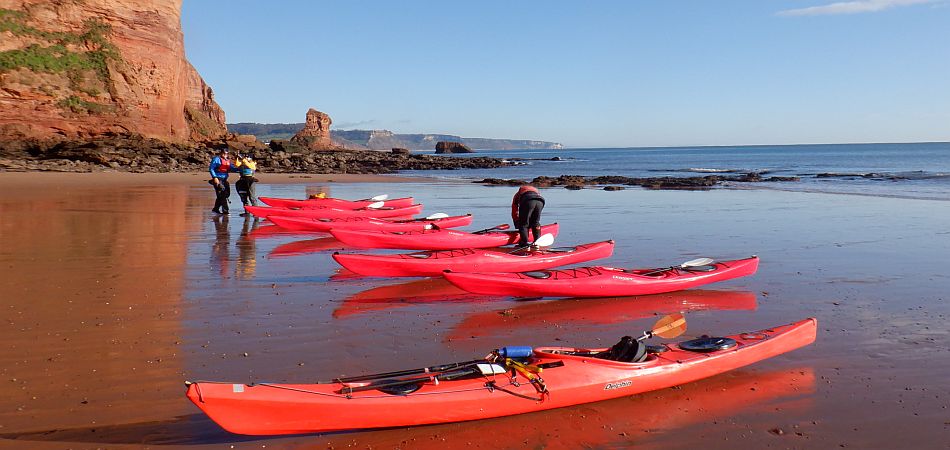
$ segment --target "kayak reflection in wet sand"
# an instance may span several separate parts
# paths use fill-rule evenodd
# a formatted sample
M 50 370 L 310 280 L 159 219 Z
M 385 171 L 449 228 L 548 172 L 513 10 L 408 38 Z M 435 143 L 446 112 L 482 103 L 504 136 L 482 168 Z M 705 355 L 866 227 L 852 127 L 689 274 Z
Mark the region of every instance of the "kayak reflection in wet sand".
M 755 310 L 757 306 L 756 294 L 750 291 L 688 290 L 664 294 L 623 297 L 611 297 L 591 299 L 564 299 L 536 302 L 520 303 L 516 306 L 476 313 L 465 318 L 446 335 L 445 341 L 472 345 L 472 339 L 504 335 L 513 327 L 524 328 L 557 326 L 563 323 L 578 323 L 602 325 L 626 322 L 653 316 L 657 314 L 710 310 Z

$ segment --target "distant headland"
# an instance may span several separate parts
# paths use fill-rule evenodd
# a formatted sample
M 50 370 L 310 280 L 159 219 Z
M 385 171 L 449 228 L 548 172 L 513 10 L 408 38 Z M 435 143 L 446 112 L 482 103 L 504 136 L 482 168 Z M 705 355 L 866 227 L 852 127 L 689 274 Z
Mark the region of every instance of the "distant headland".
M 433 150 L 438 141 L 459 142 L 475 150 L 545 149 L 563 149 L 563 144 L 548 141 L 486 138 L 471 138 L 445 134 L 400 134 L 385 130 L 355 130 L 331 130 L 330 135 L 334 142 L 343 147 L 350 149 L 373 150 L 389 150 L 393 148 L 404 148 L 412 150 Z M 227 123 L 228 132 L 238 134 L 255 136 L 259 141 L 266 142 L 276 140 L 289 139 L 305 127 L 306 123 L 269 123 Z

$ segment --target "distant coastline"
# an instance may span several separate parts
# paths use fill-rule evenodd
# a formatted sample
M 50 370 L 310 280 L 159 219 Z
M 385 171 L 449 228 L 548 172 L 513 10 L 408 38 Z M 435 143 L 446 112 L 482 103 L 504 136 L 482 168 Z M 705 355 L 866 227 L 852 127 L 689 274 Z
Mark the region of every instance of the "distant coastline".
M 392 132 L 388 130 L 355 130 L 331 130 L 330 135 L 333 140 L 347 148 L 354 149 L 381 150 L 387 151 L 393 148 L 403 148 L 411 150 L 434 150 L 438 141 L 460 142 L 475 150 L 553 149 L 565 148 L 561 143 L 537 140 L 490 138 L 469 138 L 447 134 L 428 133 L 402 134 Z M 232 123 L 227 125 L 229 131 L 238 134 L 255 136 L 261 142 L 284 139 L 288 139 L 304 127 L 305 123 L 282 123 L 274 124 L 252 123 Z

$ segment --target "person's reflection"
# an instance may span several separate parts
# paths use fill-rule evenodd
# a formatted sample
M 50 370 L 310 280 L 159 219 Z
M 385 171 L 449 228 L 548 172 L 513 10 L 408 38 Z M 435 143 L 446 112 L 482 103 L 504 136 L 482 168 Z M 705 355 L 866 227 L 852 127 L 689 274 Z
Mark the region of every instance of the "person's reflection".
M 236 276 L 240 279 L 245 280 L 253 278 L 256 268 L 256 246 L 255 239 L 251 236 L 251 232 L 259 226 L 259 218 L 248 215 L 244 217 L 244 221 L 240 236 L 236 244 L 238 251 L 238 255 L 236 263 Z
M 214 215 L 213 220 L 215 231 L 215 239 L 212 248 L 210 259 L 210 263 L 212 271 L 217 271 L 222 279 L 229 275 L 230 245 L 229 220 L 228 215 Z

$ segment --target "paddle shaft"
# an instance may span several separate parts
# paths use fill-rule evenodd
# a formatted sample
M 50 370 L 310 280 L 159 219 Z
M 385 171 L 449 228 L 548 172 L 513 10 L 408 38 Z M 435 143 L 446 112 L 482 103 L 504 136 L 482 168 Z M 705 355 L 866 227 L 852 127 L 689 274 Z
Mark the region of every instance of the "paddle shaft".
M 345 394 L 370 390 L 377 390 L 383 388 L 399 386 L 410 384 L 420 383 L 432 380 L 445 381 L 479 373 L 481 372 L 476 368 L 467 368 L 469 369 L 458 370 L 450 372 L 446 372 L 432 376 L 420 377 L 399 380 L 395 380 L 379 383 L 371 383 L 363 386 L 343 387 L 340 392 Z
M 451 370 L 473 365 L 479 363 L 487 362 L 484 358 L 475 360 L 439 365 L 423 368 L 382 373 L 340 378 L 334 379 L 334 381 L 343 383 L 348 382 L 355 382 L 410 375 L 425 373 L 433 373 L 444 372 Z
M 507 230 L 510 226 L 506 224 L 501 224 L 493 227 L 487 228 L 485 229 L 472 232 L 472 234 L 480 234 L 495 230 Z

